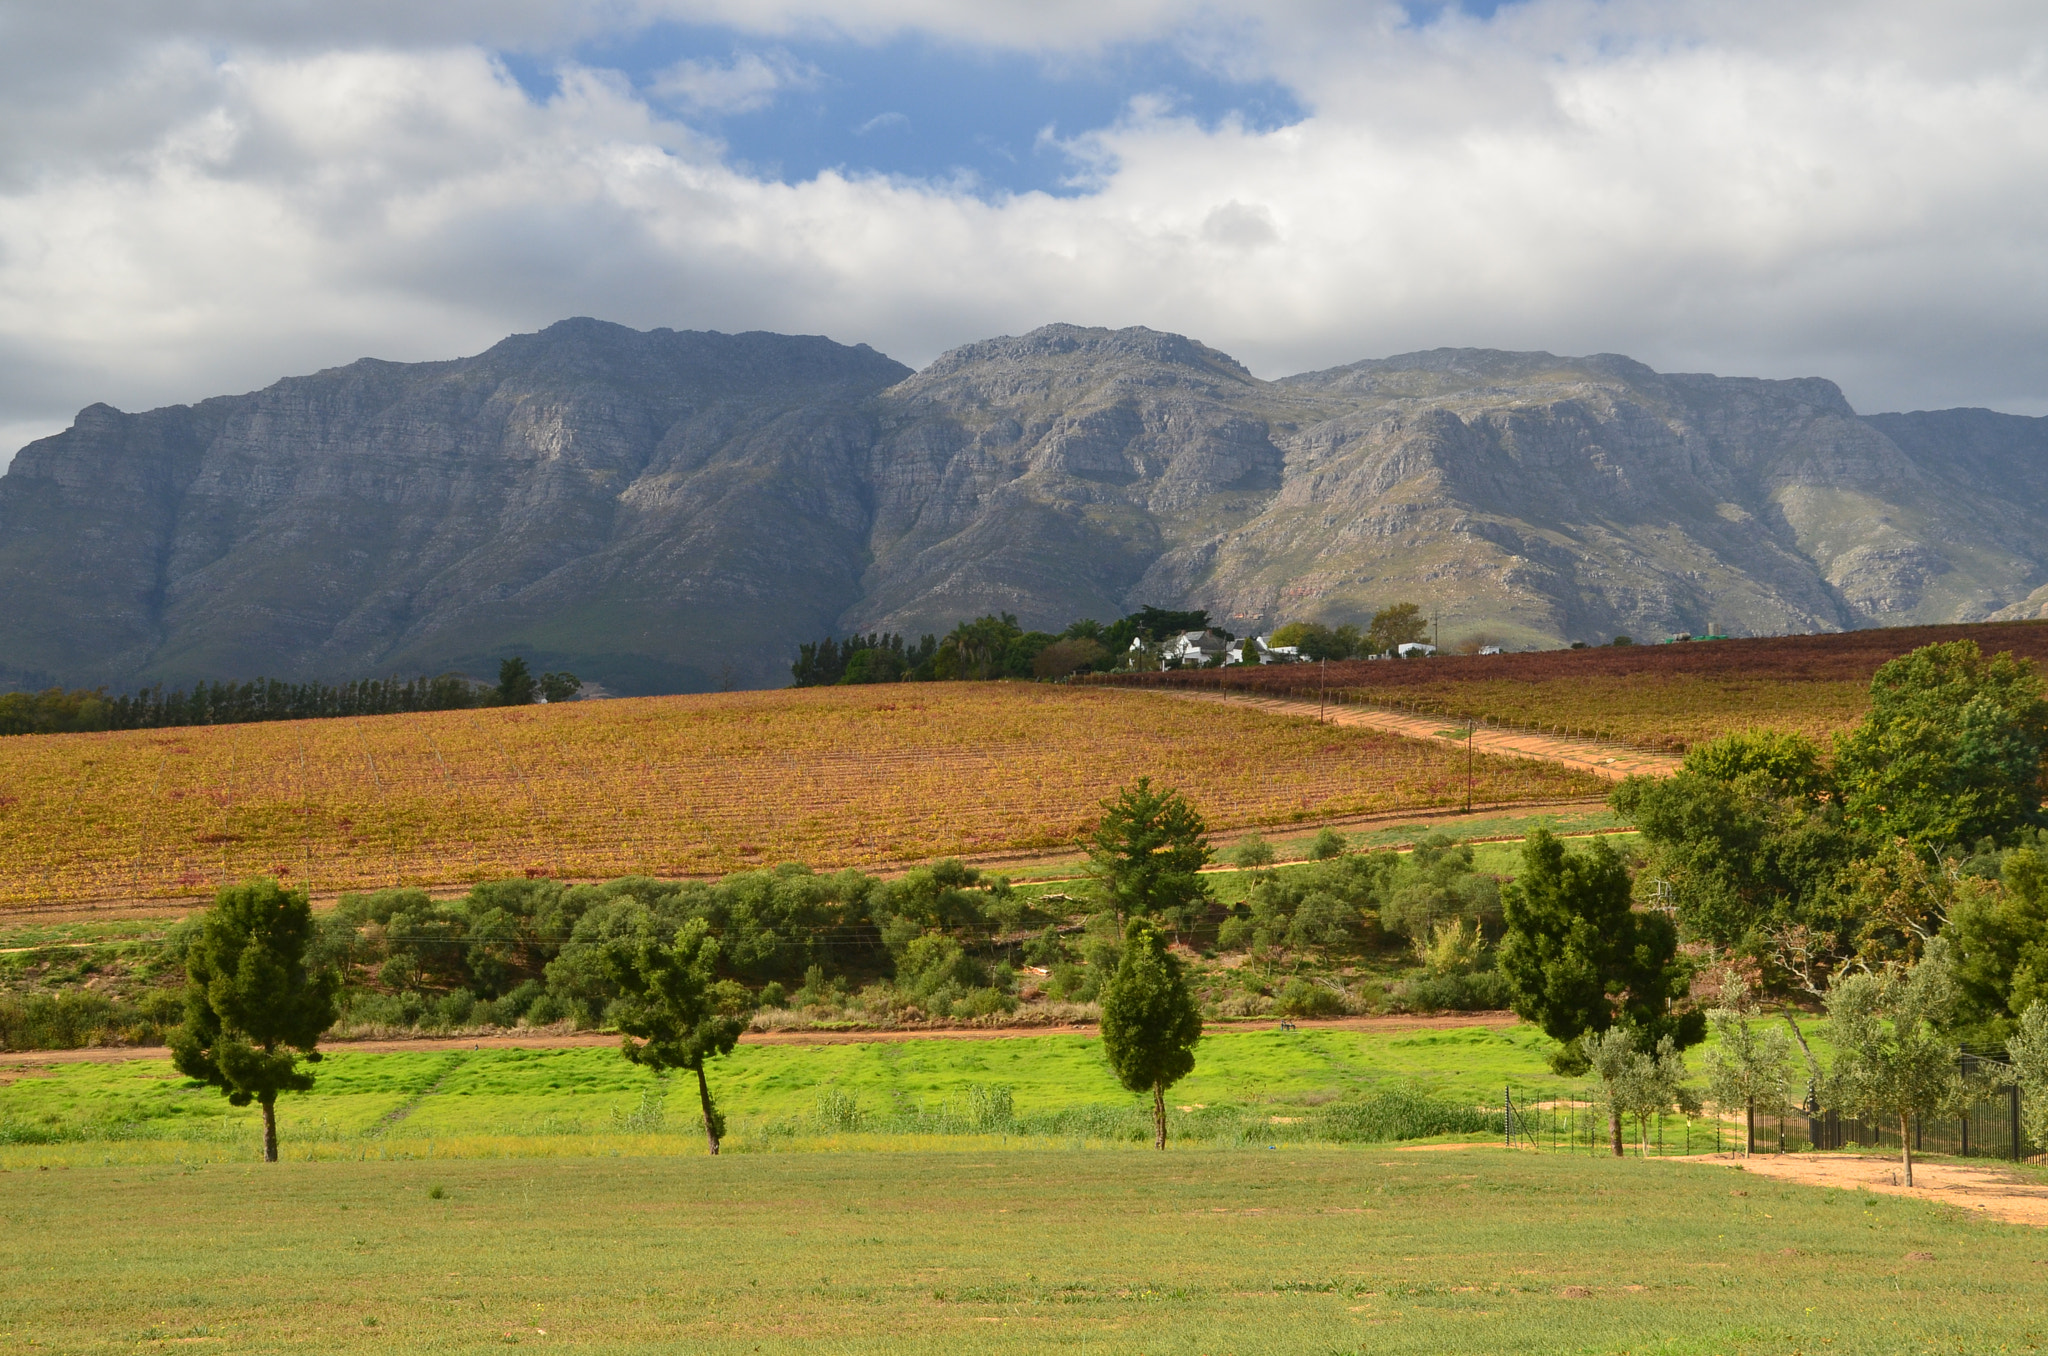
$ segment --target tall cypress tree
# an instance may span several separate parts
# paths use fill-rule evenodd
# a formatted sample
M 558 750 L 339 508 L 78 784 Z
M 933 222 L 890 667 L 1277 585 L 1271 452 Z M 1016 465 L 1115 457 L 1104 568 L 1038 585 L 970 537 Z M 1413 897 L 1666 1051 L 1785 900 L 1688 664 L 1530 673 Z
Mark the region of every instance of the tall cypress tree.
M 1163 1150 L 1166 1142 L 1164 1091 L 1194 1068 L 1194 1048 L 1202 1036 L 1201 1011 L 1188 988 L 1180 962 L 1167 951 L 1163 934 L 1143 920 L 1133 920 L 1127 927 L 1125 945 L 1117 970 L 1102 990 L 1100 1028 L 1105 1054 L 1119 1081 L 1131 1091 L 1152 1093 L 1156 1147 Z

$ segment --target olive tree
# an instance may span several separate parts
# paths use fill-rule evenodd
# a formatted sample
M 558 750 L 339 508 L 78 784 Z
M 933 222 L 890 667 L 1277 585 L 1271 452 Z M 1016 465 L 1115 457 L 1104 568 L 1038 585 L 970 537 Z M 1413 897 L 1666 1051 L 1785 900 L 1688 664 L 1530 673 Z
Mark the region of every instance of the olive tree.
M 1642 1033 L 1629 1027 L 1615 1026 L 1584 1037 L 1583 1048 L 1590 1067 L 1602 1083 L 1602 1098 L 1609 1115 L 1611 1145 L 1614 1156 L 1623 1157 L 1622 1121 L 1625 1114 L 1637 1119 L 1639 1154 L 1647 1158 L 1648 1125 L 1652 1117 L 1676 1105 L 1687 1105 L 1690 1096 L 1682 1087 L 1687 1068 L 1670 1035 L 1661 1036 L 1651 1050 L 1642 1049 Z
M 1721 1109 L 1743 1108 L 1745 1116 L 1744 1155 L 1754 1152 L 1756 1106 L 1760 1099 L 1773 1099 L 1781 1108 L 1785 1100 L 1792 1046 L 1784 1033 L 1774 1027 L 1760 1031 L 1745 1012 L 1724 1008 L 1709 1012 L 1709 1024 L 1719 1041 L 1703 1055 L 1712 1101 Z
M 747 994 L 738 983 L 715 979 L 720 946 L 702 917 L 688 920 L 665 942 L 652 919 L 644 916 L 632 937 L 616 940 L 606 951 L 606 964 L 622 992 L 608 1012 L 622 1034 L 622 1052 L 628 1060 L 659 1072 L 679 1068 L 695 1072 L 710 1154 L 718 1155 L 725 1123 L 711 1095 L 705 1070 L 706 1060 L 731 1052 L 746 1023 Z
M 1100 1028 L 1105 1054 L 1119 1081 L 1131 1091 L 1152 1093 L 1156 1147 L 1163 1150 L 1166 1142 L 1165 1089 L 1185 1076 L 1194 1066 L 1194 1049 L 1202 1035 L 1202 1019 L 1179 961 L 1167 951 L 1165 938 L 1148 923 L 1136 918 L 1127 926 L 1121 960 L 1102 992 Z
M 318 1062 L 317 1040 L 335 1020 L 338 979 L 330 970 L 308 967 L 305 956 L 316 931 L 305 892 L 283 889 L 275 880 L 257 880 L 220 889 L 186 955 L 185 1021 L 169 1036 L 174 1065 L 184 1075 L 220 1088 L 233 1106 L 260 1105 L 263 1121 L 265 1162 L 278 1161 L 275 1101 L 280 1092 L 311 1090 L 314 1075 L 298 1068 L 299 1061 Z
M 1954 988 L 1942 949 L 1938 945 L 1915 966 L 1843 975 L 1831 984 L 1826 1001 L 1829 1034 L 1838 1054 L 1821 1087 L 1822 1102 L 1832 1109 L 1874 1121 L 1894 1121 L 1900 1131 L 1905 1184 L 1912 1186 L 1912 1118 L 1958 1110 L 1963 1090 L 1958 1065 L 1958 1047 L 1940 1032 L 1954 1005 Z
M 2036 1001 L 2028 1006 L 2020 1016 L 2016 1030 L 2006 1046 L 2012 1069 L 2007 1078 L 2020 1086 L 2024 1135 L 2035 1145 L 2048 1144 L 2048 1001 Z

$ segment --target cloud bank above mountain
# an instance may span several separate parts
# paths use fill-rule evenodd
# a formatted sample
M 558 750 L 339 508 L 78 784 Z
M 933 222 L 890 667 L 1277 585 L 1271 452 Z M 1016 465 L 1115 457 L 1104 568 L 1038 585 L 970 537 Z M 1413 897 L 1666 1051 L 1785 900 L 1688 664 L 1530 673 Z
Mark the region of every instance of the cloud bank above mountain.
M 323 6 L 239 0 L 98 0 L 49 7 L 18 0 L 0 8 L 0 453 L 96 399 L 133 409 L 233 390 L 367 354 L 402 359 L 453 356 L 573 313 L 644 326 L 823 333 L 920 365 L 956 342 L 1057 320 L 1185 331 L 1271 375 L 1441 344 L 1629 353 L 1662 369 L 1835 377 L 1863 411 L 1968 404 L 2048 414 L 2048 21 L 2034 4 L 1538 1 L 1501 5 L 941 3 L 937 0 L 613 0 Z

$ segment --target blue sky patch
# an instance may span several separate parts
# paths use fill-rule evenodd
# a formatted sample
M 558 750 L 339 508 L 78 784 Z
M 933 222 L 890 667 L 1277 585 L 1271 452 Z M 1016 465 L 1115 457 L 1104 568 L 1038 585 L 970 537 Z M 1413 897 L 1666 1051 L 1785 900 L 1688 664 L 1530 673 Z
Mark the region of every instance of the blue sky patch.
M 1274 81 L 1235 81 L 1205 69 L 1168 44 L 1145 44 L 1071 60 L 971 49 L 908 36 L 878 45 L 816 40 L 764 43 L 740 39 L 729 31 L 663 23 L 619 41 L 594 43 L 566 55 L 575 63 L 620 71 L 655 107 L 724 141 L 734 167 L 766 179 L 797 183 L 830 169 L 946 182 L 987 197 L 1034 190 L 1072 196 L 1091 189 L 1085 170 L 1059 143 L 1118 122 L 1134 99 L 1147 98 L 1208 128 L 1233 117 L 1259 131 L 1299 122 L 1307 113 L 1287 88 Z M 557 56 L 503 52 L 504 63 L 531 98 L 546 99 L 557 89 Z

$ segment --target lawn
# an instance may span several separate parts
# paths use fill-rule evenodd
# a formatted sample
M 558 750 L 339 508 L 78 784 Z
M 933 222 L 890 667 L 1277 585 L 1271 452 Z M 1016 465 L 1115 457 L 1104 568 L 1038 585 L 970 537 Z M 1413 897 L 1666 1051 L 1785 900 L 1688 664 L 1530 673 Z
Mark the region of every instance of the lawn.
M 700 1151 L 694 1085 L 680 1078 L 665 1083 L 606 1048 L 372 1053 L 340 1046 L 317 1066 L 315 1091 L 279 1100 L 284 1153 L 334 1157 L 613 1151 L 691 1153 Z M 1060 1112 L 1093 1107 L 1109 1114 L 1089 1133 L 1121 1135 L 1137 1101 L 1110 1077 L 1093 1035 L 1062 1034 L 985 1040 L 931 1040 L 811 1045 L 748 1043 L 710 1067 L 714 1090 L 734 1127 L 734 1151 L 787 1147 L 793 1130 L 814 1139 L 816 1112 L 828 1089 L 839 1100 L 841 1128 L 909 1113 L 958 1111 L 977 1089 L 1008 1089 L 1021 1126 L 1043 1125 Z M 1314 1108 L 1396 1087 L 1462 1106 L 1497 1106 L 1506 1084 L 1523 1100 L 1553 1095 L 1566 1087 L 1542 1062 L 1554 1045 L 1533 1028 L 1468 1027 L 1391 1033 L 1328 1029 L 1282 1032 L 1266 1022 L 1257 1029 L 1212 1028 L 1200 1048 L 1196 1071 L 1173 1089 L 1175 1135 L 1241 1138 L 1244 1124 L 1300 1125 Z M 245 1160 L 256 1151 L 257 1112 L 230 1108 L 216 1091 L 178 1077 L 165 1060 L 0 1067 L 0 1166 L 24 1167 L 115 1158 Z
M 921 1152 L 218 1165 L 85 1165 L 7 1174 L 0 1195 L 0 1340 L 19 1351 L 498 1351 L 509 1345 L 582 1351 L 728 1353 L 826 1352 L 1371 1353 L 1871 1353 L 2030 1350 L 2048 1333 L 2048 1243 L 2039 1232 L 1897 1198 L 1778 1184 L 1712 1167 L 1473 1150 L 1440 1152 L 1289 1147 L 1260 1149 Z

